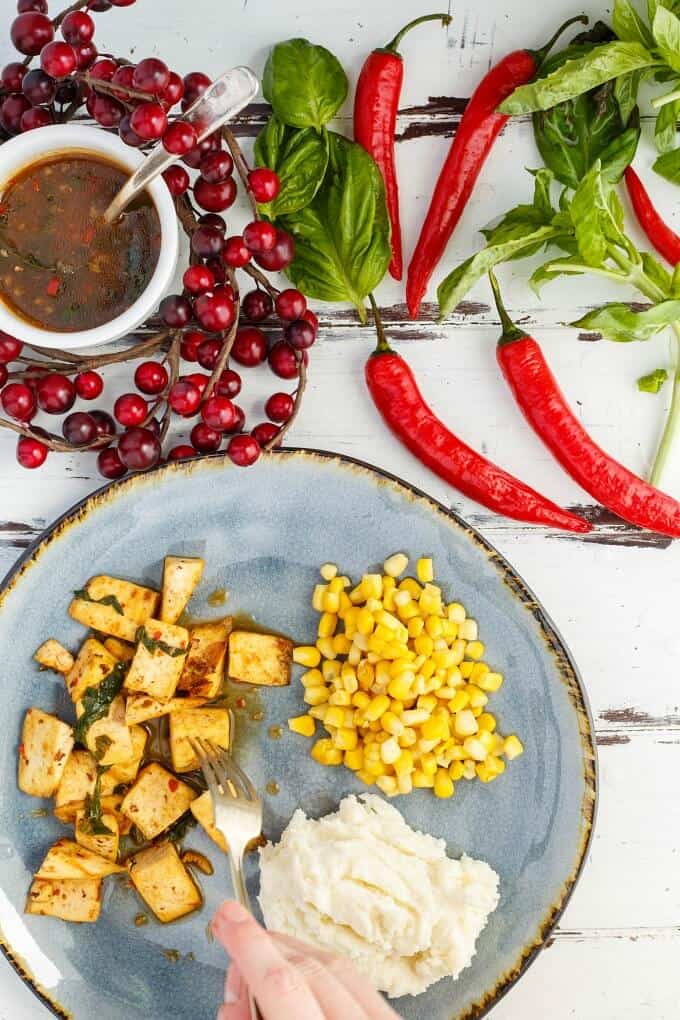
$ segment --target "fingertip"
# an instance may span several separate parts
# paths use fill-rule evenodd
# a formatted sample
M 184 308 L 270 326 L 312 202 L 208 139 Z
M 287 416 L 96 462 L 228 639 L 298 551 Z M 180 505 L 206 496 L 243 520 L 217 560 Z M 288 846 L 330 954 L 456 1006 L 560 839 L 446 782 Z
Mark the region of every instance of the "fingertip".
M 224 901 L 215 914 L 211 922 L 211 927 L 213 934 L 219 937 L 220 930 L 224 931 L 232 925 L 239 924 L 252 920 L 251 916 L 245 908 L 236 901 Z

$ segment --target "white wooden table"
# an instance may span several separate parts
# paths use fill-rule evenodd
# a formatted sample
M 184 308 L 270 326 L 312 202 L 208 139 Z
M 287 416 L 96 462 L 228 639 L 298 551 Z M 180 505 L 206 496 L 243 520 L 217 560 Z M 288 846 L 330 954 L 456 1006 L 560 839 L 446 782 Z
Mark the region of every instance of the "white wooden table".
M 680 546 L 632 530 L 589 505 L 589 500 L 559 469 L 523 422 L 497 370 L 493 349 L 499 328 L 487 286 L 480 284 L 463 313 L 445 326 L 433 324 L 432 306 L 421 323 L 406 321 L 401 288 L 389 282 L 378 291 L 391 338 L 408 357 L 434 407 L 473 445 L 564 505 L 586 507 L 598 526 L 586 540 L 527 527 L 489 515 L 428 473 L 388 436 L 365 392 L 361 371 L 374 339 L 347 311 L 320 307 L 324 328 L 312 355 L 309 391 L 291 439 L 295 444 L 332 449 L 374 462 L 424 489 L 465 515 L 512 561 L 546 605 L 573 652 L 587 686 L 595 720 L 601 767 L 599 816 L 591 861 L 549 947 L 493 1013 L 493 1020 L 538 1020 L 548 1013 L 553 1020 L 678 1020 L 680 1007 L 677 967 L 680 951 L 680 697 L 678 693 Z M 199 68 L 213 74 L 241 61 L 261 70 L 269 44 L 298 34 L 331 47 L 355 79 L 366 52 L 388 40 L 408 19 L 437 7 L 421 0 L 346 0 L 339 2 L 255 0 L 140 0 L 135 6 L 97 16 L 99 48 L 135 58 L 157 53 L 183 73 Z M 435 25 L 419 28 L 403 46 L 407 65 L 398 151 L 406 250 L 410 252 L 464 100 L 493 60 L 519 45 L 538 46 L 577 8 L 568 0 L 537 4 L 524 0 L 456 0 L 448 33 Z M 563 388 L 598 441 L 639 473 L 647 471 L 659 432 L 664 398 L 637 393 L 634 380 L 670 359 L 666 338 L 635 346 L 580 342 L 575 331 L 558 325 L 609 294 L 585 281 L 553 284 L 540 304 L 526 286 L 526 262 L 501 272 L 511 312 L 539 335 Z M 0 577 L 48 522 L 101 483 L 91 457 L 51 455 L 44 469 L 29 475 L 15 464 L 13 437 L 0 433 Z M 479 227 L 529 195 L 530 181 L 523 168 L 540 164 L 528 121 L 510 123 L 484 172 L 446 256 L 447 269 L 480 245 Z M 48 1015 L 0 957 L 0 1020 L 35 1020 Z M 671 222 L 678 197 L 652 174 L 649 121 L 636 163 Z M 245 411 L 257 414 L 273 378 L 264 371 L 247 374 Z M 107 385 L 109 397 L 130 388 L 129 374 L 123 371 Z M 666 487 L 680 498 L 680 455 L 668 476 Z M 256 109 L 242 134 L 255 134 L 263 112 Z M 588 14 L 606 16 L 604 2 L 583 4 Z M 4 24 L 13 16 L 14 0 L 1 0 Z M 4 30 L 0 61 L 12 59 Z

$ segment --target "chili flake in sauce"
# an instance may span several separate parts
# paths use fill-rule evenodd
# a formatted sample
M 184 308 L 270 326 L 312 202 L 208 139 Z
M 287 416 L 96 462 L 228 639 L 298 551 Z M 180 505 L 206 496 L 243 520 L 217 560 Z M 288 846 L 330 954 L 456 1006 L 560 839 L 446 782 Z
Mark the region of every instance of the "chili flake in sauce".
M 0 298 L 17 314 L 34 325 L 57 332 L 71 332 L 89 329 L 107 323 L 131 307 L 148 285 L 158 262 L 161 236 L 160 219 L 149 193 L 144 193 L 128 207 L 119 220 L 110 225 L 103 222 L 103 213 L 129 174 L 113 163 L 92 155 L 66 153 L 28 167 L 10 181 L 0 199 Z

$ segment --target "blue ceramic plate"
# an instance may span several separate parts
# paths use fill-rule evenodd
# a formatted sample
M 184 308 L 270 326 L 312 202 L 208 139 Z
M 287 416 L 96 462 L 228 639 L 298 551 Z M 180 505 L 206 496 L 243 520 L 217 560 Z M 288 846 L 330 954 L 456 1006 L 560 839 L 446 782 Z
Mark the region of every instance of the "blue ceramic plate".
M 209 594 L 220 587 L 229 590 L 228 611 L 248 614 L 264 625 L 306 642 L 315 634 L 315 615 L 308 605 L 320 564 L 332 560 L 353 577 L 397 550 L 434 556 L 438 581 L 478 619 L 488 661 L 508 677 L 492 704 L 503 731 L 521 733 L 527 752 L 493 785 L 459 783 L 453 800 L 441 802 L 424 790 L 395 802 L 410 825 L 445 839 L 453 856 L 464 852 L 488 861 L 501 877 L 501 902 L 479 942 L 477 956 L 457 982 L 441 981 L 420 997 L 399 999 L 394 1006 L 406 1020 L 466 1020 L 483 1015 L 526 968 L 559 916 L 578 877 L 591 835 L 595 801 L 595 756 L 586 699 L 571 657 L 542 607 L 510 566 L 473 529 L 433 500 L 377 470 L 336 456 L 291 450 L 266 458 L 253 470 L 237 470 L 220 457 L 169 467 L 116 484 L 88 499 L 51 528 L 6 581 L 0 600 L 3 740 L 0 755 L 0 928 L 5 951 L 23 977 L 55 1014 L 83 1020 L 212 1020 L 221 997 L 225 961 L 219 948 L 206 939 L 207 920 L 229 889 L 226 871 L 213 845 L 195 828 L 186 843 L 209 854 L 216 873 L 202 882 L 206 902 L 203 912 L 169 926 L 132 924 L 141 906 L 133 891 L 115 879 L 107 879 L 103 913 L 98 925 L 81 927 L 22 914 L 26 891 L 48 845 L 67 832 L 53 818 L 36 813 L 42 804 L 16 790 L 16 751 L 23 713 L 31 703 L 70 717 L 68 701 L 59 678 L 38 669 L 31 657 L 40 641 L 55 635 L 75 649 L 84 631 L 66 615 L 70 594 L 93 573 L 108 573 L 158 585 L 166 552 L 204 556 L 208 568 L 190 609 L 199 617 L 224 614 L 206 603 Z M 297 806 L 316 817 L 334 809 L 345 794 L 366 790 L 348 770 L 318 767 L 308 756 L 309 742 L 286 731 L 285 719 L 304 710 L 300 685 L 262 692 L 263 722 L 240 721 L 236 742 L 239 759 L 261 790 L 275 780 L 281 792 L 265 796 L 265 835 L 276 840 Z M 250 859 L 250 891 L 257 892 L 257 861 Z M 281 740 L 269 737 L 270 726 L 284 727 Z

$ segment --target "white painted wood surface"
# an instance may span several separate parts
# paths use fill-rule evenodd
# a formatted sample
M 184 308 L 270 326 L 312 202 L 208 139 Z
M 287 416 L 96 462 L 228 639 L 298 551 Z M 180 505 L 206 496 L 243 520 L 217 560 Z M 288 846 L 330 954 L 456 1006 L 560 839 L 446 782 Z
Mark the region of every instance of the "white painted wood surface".
M 352 313 L 320 308 L 327 325 L 312 353 L 310 387 L 291 441 L 359 456 L 398 474 L 465 514 L 512 561 L 544 602 L 571 648 L 587 685 L 596 724 L 601 768 L 599 820 L 589 865 L 550 946 L 492 1014 L 496 1020 L 598 1020 L 676 1020 L 680 1015 L 677 967 L 680 951 L 680 714 L 678 688 L 680 547 L 634 531 L 591 509 L 598 526 L 594 537 L 584 540 L 549 533 L 490 516 L 425 471 L 386 434 L 364 390 L 361 369 L 374 341 L 370 329 L 359 329 Z M 270 43 L 299 34 L 330 46 L 355 78 L 367 51 L 389 39 L 403 22 L 437 6 L 417 0 L 344 0 L 340 2 L 253 0 L 140 0 L 135 6 L 97 16 L 99 48 L 132 57 L 158 53 L 183 73 L 200 67 L 212 74 L 243 61 L 260 71 Z M 512 48 L 540 45 L 575 8 L 569 0 L 555 0 L 538 6 L 526 0 L 456 0 L 452 28 L 423 27 L 403 45 L 407 65 L 398 148 L 406 254 L 410 254 L 461 105 L 439 97 L 467 98 L 488 65 Z M 394 340 L 409 359 L 433 405 L 462 436 L 538 488 L 567 505 L 588 505 L 590 501 L 559 469 L 524 424 L 496 370 L 494 346 L 498 328 L 485 283 L 478 287 L 465 313 L 446 325 L 405 323 L 401 288 L 389 281 L 379 291 Z M 640 395 L 634 385 L 638 376 L 670 361 L 667 339 L 629 346 L 579 342 L 575 331 L 558 325 L 604 297 L 625 295 L 585 281 L 554 284 L 540 303 L 527 288 L 528 265 L 518 262 L 501 273 L 510 309 L 536 329 L 559 379 L 595 438 L 639 473 L 648 469 L 659 431 L 664 398 Z M 44 470 L 28 475 L 14 463 L 14 438 L 0 434 L 0 576 L 47 522 L 99 485 L 91 457 L 51 456 Z M 528 198 L 531 183 L 522 168 L 539 164 L 528 121 L 509 124 L 483 174 L 436 279 L 480 244 L 478 229 L 507 208 Z M 0 959 L 0 1020 L 35 1020 L 48 1015 Z M 648 122 L 636 164 L 665 214 L 678 225 L 677 195 L 652 174 Z M 263 371 L 246 373 L 245 411 L 256 415 L 273 378 Z M 122 370 L 106 387 L 110 397 L 129 388 L 129 374 Z M 680 454 L 669 472 L 667 488 L 680 497 Z M 605 3 L 584 4 L 590 16 L 607 16 Z M 14 0 L 0 0 L 4 24 L 13 16 Z M 0 61 L 11 59 L 3 31 Z M 262 114 L 255 109 L 249 130 Z

